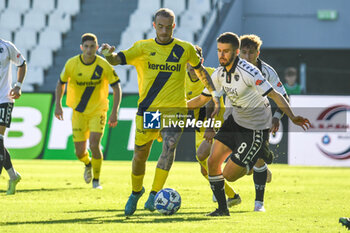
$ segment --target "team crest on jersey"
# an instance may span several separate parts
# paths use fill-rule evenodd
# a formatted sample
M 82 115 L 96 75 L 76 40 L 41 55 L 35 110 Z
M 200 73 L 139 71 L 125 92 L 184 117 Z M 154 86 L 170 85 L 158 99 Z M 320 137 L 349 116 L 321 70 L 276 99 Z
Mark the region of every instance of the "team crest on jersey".
M 258 86 L 262 85 L 266 80 L 264 80 L 258 79 L 255 84 Z
M 235 76 L 234 74 L 234 78 L 237 82 L 238 81 L 240 77 L 239 76 L 237 73 Z
M 155 56 L 156 54 L 156 52 L 152 52 L 151 51 L 150 56 Z

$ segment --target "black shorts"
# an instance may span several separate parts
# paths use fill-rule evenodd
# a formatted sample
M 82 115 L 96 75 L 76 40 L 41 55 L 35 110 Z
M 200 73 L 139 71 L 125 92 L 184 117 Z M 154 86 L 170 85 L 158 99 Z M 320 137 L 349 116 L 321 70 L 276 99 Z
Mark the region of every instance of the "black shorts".
M 12 103 L 3 103 L 1 104 L 0 105 L 0 125 L 2 126 L 6 126 L 8 128 L 10 127 L 12 116 L 12 111 L 14 104 Z
M 224 122 L 222 126 L 219 131 L 214 138 L 222 143 L 231 149 L 232 151 L 230 158 L 233 162 L 240 166 L 247 168 L 247 173 L 254 166 L 258 158 L 264 159 L 265 161 L 271 159 L 270 157 L 273 155 L 269 149 L 269 129 L 261 130 L 253 130 L 245 128 L 240 126 L 236 123 L 231 114 Z

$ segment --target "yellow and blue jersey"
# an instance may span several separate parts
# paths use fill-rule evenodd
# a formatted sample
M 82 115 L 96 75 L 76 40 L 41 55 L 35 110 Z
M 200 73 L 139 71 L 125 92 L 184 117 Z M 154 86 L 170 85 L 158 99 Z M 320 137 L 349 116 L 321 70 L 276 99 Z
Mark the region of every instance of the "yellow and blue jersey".
M 139 95 L 138 106 L 138 115 L 142 116 L 144 111 L 160 109 L 167 110 L 171 112 L 173 108 L 181 108 L 186 109 L 187 106 L 185 96 L 185 86 L 186 64 L 189 63 L 195 68 L 199 68 L 201 64 L 198 56 L 194 47 L 191 43 L 174 38 L 167 44 L 158 44 L 155 39 L 150 39 L 137 41 L 132 47 L 127 50 L 122 51 L 118 53 L 122 60 L 122 64 L 134 65 L 136 68 L 138 76 Z
M 66 63 L 61 73 L 60 78 L 61 83 L 68 83 L 66 104 L 74 110 L 83 113 L 89 114 L 98 111 L 108 111 L 108 96 L 109 92 L 108 88 L 108 84 L 113 85 L 117 84 L 120 81 L 112 66 L 103 58 L 96 55 L 95 59 L 92 63 L 88 64 L 83 63 L 81 55 L 77 55 L 69 59 Z

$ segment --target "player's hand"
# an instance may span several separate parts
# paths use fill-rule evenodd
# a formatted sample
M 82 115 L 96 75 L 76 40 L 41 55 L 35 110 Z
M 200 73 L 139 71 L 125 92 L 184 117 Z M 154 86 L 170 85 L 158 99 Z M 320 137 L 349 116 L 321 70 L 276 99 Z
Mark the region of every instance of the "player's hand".
M 216 115 L 217 117 L 220 111 L 220 106 L 221 108 L 220 104 L 220 100 L 219 97 L 214 97 L 212 98 L 215 105 L 215 107 L 213 113 L 211 115 L 212 118 L 215 118 Z
M 110 128 L 113 128 L 117 126 L 118 121 L 117 118 L 118 120 L 117 114 L 111 114 L 108 121 L 108 124 Z
M 63 117 L 63 110 L 61 106 L 56 106 L 55 109 L 55 117 L 60 120 L 64 120 Z
M 101 53 L 105 56 L 110 56 L 115 50 L 115 46 L 110 46 L 109 44 L 105 43 L 103 43 L 99 49 L 99 51 L 98 49 L 99 53 Z
M 212 144 L 213 139 L 216 133 L 215 132 L 213 128 L 206 128 L 204 134 L 204 136 L 203 136 L 207 142 L 210 142 L 208 143 Z
M 21 88 L 17 86 L 15 86 L 15 87 L 11 89 L 10 94 L 10 98 L 15 99 L 19 99 L 21 95 Z
M 295 117 L 292 119 L 291 119 L 294 124 L 299 126 L 303 128 L 303 130 L 306 130 L 310 128 L 311 124 L 308 119 L 301 116 L 297 116 Z
M 270 131 L 274 136 L 275 134 L 279 129 L 280 124 L 279 122 L 280 120 L 278 118 L 274 117 L 272 119 L 272 125 L 270 129 Z

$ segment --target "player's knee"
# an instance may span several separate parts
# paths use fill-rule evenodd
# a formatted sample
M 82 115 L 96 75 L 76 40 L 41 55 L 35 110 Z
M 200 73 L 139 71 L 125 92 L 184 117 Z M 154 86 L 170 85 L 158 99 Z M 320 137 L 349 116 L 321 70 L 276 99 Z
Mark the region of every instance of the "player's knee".
M 97 142 L 90 142 L 89 146 L 91 151 L 95 151 L 100 149 L 100 144 Z
M 263 167 L 265 165 L 265 161 L 262 159 L 258 159 L 254 166 L 258 168 Z

